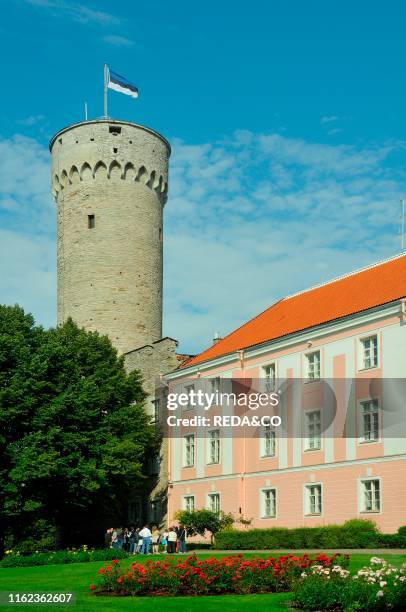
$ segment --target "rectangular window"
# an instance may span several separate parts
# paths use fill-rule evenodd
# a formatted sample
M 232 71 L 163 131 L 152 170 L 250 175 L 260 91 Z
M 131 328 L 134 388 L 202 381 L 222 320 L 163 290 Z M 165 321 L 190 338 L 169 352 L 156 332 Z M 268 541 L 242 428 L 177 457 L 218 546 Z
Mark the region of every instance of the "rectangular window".
M 306 450 L 316 450 L 321 448 L 321 413 L 320 409 L 315 411 L 307 412 L 305 413 L 306 427 Z
M 216 377 L 212 379 L 211 380 L 211 393 L 221 392 L 220 391 L 220 377 Z
M 184 437 L 184 467 L 193 467 L 195 462 L 195 435 L 188 435 Z
M 218 464 L 220 461 L 220 430 L 209 431 L 208 440 L 208 464 Z
M 263 497 L 262 501 L 263 509 L 263 518 L 276 518 L 276 489 L 267 489 L 262 491 L 262 495 Z
M 184 410 L 190 410 L 194 408 L 190 400 L 191 396 L 191 392 L 195 391 L 194 390 L 194 384 L 188 384 L 190 385 L 185 385 L 185 390 L 184 392 L 188 395 L 189 399 L 188 405 L 184 407 Z
M 157 423 L 160 419 L 160 399 L 156 399 L 152 402 L 154 406 L 154 413 L 153 422 Z
M 320 484 L 316 484 L 312 485 L 306 485 L 306 515 L 320 515 L 322 512 L 322 488 Z
M 117 135 L 121 133 L 121 128 L 120 126 L 116 126 L 110 125 L 109 128 L 109 133 L 114 134 L 112 135 Z
M 377 367 L 378 363 L 378 340 L 376 335 L 361 340 L 362 350 L 362 361 L 361 368 L 366 369 Z
M 194 496 L 192 495 L 186 495 L 188 496 L 184 496 L 184 508 L 186 511 L 193 512 L 195 508 L 195 503 Z
M 318 380 L 320 379 L 320 351 L 316 351 L 306 355 L 307 361 L 307 377 L 309 381 Z
M 212 493 L 208 495 L 209 507 L 209 509 L 214 512 L 220 512 L 220 494 L 218 493 Z
M 275 391 L 276 385 L 276 365 L 273 363 L 263 367 L 264 380 L 265 382 L 264 389 L 266 393 L 271 393 Z
M 90 214 L 89 216 L 88 214 L 88 229 L 92 229 L 95 228 L 95 216 L 94 214 Z
M 268 457 L 275 456 L 276 448 L 276 437 L 275 428 L 269 425 L 263 427 L 262 443 L 261 456 L 264 457 Z
M 378 400 L 377 399 L 361 402 L 361 440 L 365 442 L 379 441 L 379 411 Z
M 363 480 L 362 483 L 362 490 L 363 494 L 362 507 L 363 512 L 379 512 L 381 507 L 381 502 L 380 483 L 379 479 Z

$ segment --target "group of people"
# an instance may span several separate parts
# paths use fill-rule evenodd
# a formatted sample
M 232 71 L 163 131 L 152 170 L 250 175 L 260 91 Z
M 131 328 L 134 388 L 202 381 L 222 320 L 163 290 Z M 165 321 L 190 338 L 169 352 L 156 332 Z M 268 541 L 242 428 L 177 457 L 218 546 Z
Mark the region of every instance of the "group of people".
M 146 524 L 141 530 L 133 526 L 126 528 L 107 528 L 105 535 L 105 546 L 114 549 L 121 549 L 133 554 L 157 554 L 162 546 L 162 552 L 170 554 L 186 552 L 186 530 L 184 526 L 169 527 L 169 529 L 161 532 L 156 526 L 149 528 Z

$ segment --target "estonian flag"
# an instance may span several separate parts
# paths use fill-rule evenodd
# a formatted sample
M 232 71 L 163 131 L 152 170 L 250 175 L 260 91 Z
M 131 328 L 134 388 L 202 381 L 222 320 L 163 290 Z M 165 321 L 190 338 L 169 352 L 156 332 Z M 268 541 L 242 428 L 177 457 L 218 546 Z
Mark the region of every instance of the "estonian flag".
M 118 92 L 137 98 L 138 96 L 138 88 L 124 77 L 113 71 L 109 69 L 108 72 L 108 88 L 112 89 Z

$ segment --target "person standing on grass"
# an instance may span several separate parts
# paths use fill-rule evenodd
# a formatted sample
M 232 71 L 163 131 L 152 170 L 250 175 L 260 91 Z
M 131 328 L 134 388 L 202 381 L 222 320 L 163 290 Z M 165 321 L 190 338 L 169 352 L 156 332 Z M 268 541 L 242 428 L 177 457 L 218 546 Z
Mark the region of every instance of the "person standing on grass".
M 141 553 L 144 554 L 148 554 L 150 549 L 151 543 L 151 537 L 152 535 L 150 530 L 148 526 L 144 526 L 144 527 L 139 533 L 139 535 L 142 539 L 142 548 Z
M 163 553 L 167 553 L 168 551 L 168 531 L 164 531 L 162 537 Z
M 181 553 L 186 553 L 186 530 L 184 526 L 180 524 L 178 531 L 178 535 L 179 547 L 178 551 Z
M 105 533 L 104 536 L 104 540 L 105 546 L 106 548 L 110 548 L 112 545 L 112 538 L 113 528 L 108 528 Z
M 136 534 L 136 543 L 137 541 L 136 552 L 137 554 L 141 553 L 142 546 L 143 544 L 143 540 L 141 536 L 140 535 L 140 531 L 142 531 L 138 528 L 137 527 Z
M 118 535 L 117 531 L 119 531 L 115 528 L 113 528 L 112 534 L 112 538 L 111 540 L 112 546 L 114 549 L 118 549 Z
M 169 529 L 167 541 L 168 541 L 167 550 L 168 554 L 172 554 L 176 553 L 177 534 L 176 531 L 174 527 L 170 527 Z
M 134 526 L 131 526 L 129 532 L 129 550 L 130 554 L 134 554 L 135 552 L 136 541 L 136 537 L 138 537 L 136 533 L 135 528 Z
M 158 554 L 159 550 L 160 537 L 160 533 L 157 527 L 155 525 L 152 529 L 152 534 L 151 538 L 152 542 L 152 551 L 154 554 Z
M 123 536 L 124 538 L 123 549 L 127 552 L 129 552 L 130 546 L 129 539 L 130 531 L 127 527 L 126 529 L 125 527 Z
M 117 528 L 117 547 L 118 549 L 122 549 L 124 541 L 124 530 L 123 528 L 119 528 L 118 530 Z

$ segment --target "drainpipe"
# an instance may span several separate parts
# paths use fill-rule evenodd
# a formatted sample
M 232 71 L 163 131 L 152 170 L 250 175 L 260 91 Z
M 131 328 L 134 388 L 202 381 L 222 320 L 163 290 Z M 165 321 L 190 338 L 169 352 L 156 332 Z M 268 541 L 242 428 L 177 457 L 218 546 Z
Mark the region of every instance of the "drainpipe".
M 406 317 L 406 298 L 402 298 L 400 301 L 400 313 L 399 313 L 401 321 L 405 321 Z
M 245 431 L 244 429 L 243 436 L 243 461 L 241 477 L 242 497 L 242 502 L 241 515 L 244 519 L 246 516 L 246 477 L 245 479 L 246 471 L 246 456 L 247 448 Z M 240 349 L 242 350 L 238 350 L 238 358 L 242 375 L 245 378 L 245 362 L 244 358 L 245 356 L 244 349 Z

